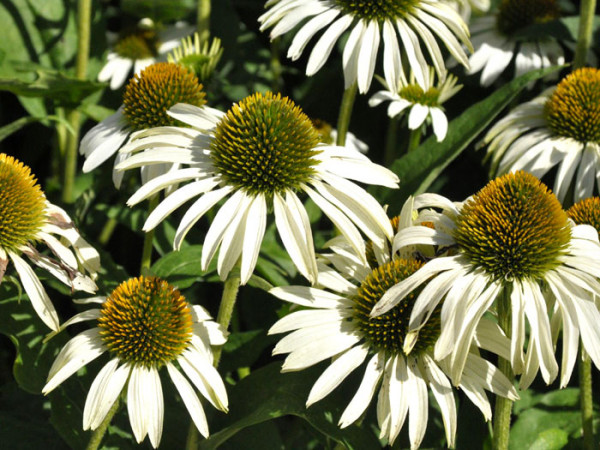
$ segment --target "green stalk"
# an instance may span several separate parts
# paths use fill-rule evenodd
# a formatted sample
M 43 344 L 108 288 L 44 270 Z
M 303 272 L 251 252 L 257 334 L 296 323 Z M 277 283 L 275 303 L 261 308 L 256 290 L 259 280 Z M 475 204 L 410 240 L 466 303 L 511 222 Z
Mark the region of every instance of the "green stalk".
M 580 350 L 579 369 L 580 401 L 583 434 L 583 448 L 586 450 L 591 450 L 595 448 L 594 445 L 593 418 L 592 380 L 592 365 L 591 360 L 583 348 L 582 345 Z
M 197 27 L 200 43 L 204 42 L 208 40 L 210 36 L 210 26 L 211 4 L 211 0 L 198 0 L 197 17 Z
M 280 39 L 276 38 L 271 41 L 270 47 L 271 49 L 271 56 L 270 61 L 271 71 L 273 79 L 272 84 L 272 91 L 276 93 L 281 92 L 283 85 L 282 72 L 282 68 L 279 56 L 279 47 Z
M 77 166 L 77 150 L 79 143 L 80 119 L 81 119 L 79 111 L 75 109 L 70 109 L 66 115 L 69 123 L 74 131 L 74 134 L 68 133 L 66 141 L 66 148 L 64 154 L 64 173 L 62 199 L 65 203 L 72 203 L 74 200 L 74 183 Z M 78 0 L 77 23 L 78 36 L 77 51 L 75 71 L 75 77 L 82 80 L 86 79 L 89 56 L 90 43 L 91 13 L 91 0 Z
M 397 131 L 400 120 L 397 115 L 396 117 L 390 118 L 387 131 L 385 144 L 384 157 L 384 162 L 385 166 L 389 168 L 396 158 L 397 156 L 396 152 L 397 150 Z
M 116 400 L 108 412 L 106 416 L 103 421 L 98 428 L 94 431 L 86 448 L 86 450 L 96 450 L 99 446 L 108 428 L 112 419 L 119 409 L 120 404 L 118 396 Z
M 421 127 L 418 128 L 410 131 L 408 148 L 407 151 L 409 153 L 415 150 L 419 147 L 421 139 L 422 132 L 421 131 Z
M 98 242 L 102 247 L 106 246 L 110 239 L 118 223 L 117 218 L 109 218 L 106 222 L 98 238 Z
M 348 131 L 354 103 L 357 91 L 357 82 L 355 82 L 347 89 L 344 92 L 340 108 L 337 125 L 337 136 L 336 145 L 340 146 L 344 146 L 346 141 L 346 135 Z
M 574 58 L 573 67 L 574 69 L 582 67 L 586 65 L 587 57 L 590 48 L 592 35 L 593 23 L 596 5 L 596 0 L 581 0 L 580 7 L 580 14 L 579 29 L 576 49 Z
M 513 401 L 504 397 L 496 396 L 496 401 L 493 422 L 493 435 L 492 450 L 508 450 L 511 421 L 511 414 Z M 497 300 L 498 323 L 509 339 L 511 336 L 511 312 L 510 293 L 505 287 Z M 515 378 L 512 370 L 511 363 L 500 356 L 498 359 L 498 366 L 501 372 L 511 381 Z
M 145 233 L 143 247 L 141 263 L 140 268 L 140 274 L 143 274 L 145 270 L 151 268 L 153 246 L 154 228 Z M 150 198 L 148 211 L 148 215 L 155 209 L 159 202 L 159 194 L 155 194 Z
M 233 313 L 236 300 L 240 285 L 239 260 L 228 276 L 224 283 L 221 301 L 217 317 L 217 322 L 226 330 L 228 330 Z M 195 425 L 192 420 L 189 427 L 186 443 L 186 450 L 195 450 L 198 448 L 199 434 Z M 215 347 L 213 350 L 213 365 L 216 369 L 218 366 L 222 352 L 222 347 Z

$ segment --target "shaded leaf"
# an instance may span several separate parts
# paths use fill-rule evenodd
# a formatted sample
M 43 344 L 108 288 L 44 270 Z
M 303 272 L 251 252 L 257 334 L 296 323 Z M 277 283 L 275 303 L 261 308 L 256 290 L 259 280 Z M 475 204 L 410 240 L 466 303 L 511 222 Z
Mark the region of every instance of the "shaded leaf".
M 555 428 L 551 428 L 544 431 L 539 434 L 537 438 L 529 448 L 529 450 L 558 450 L 562 448 L 567 445 L 568 441 L 568 433 L 563 430 Z
M 105 84 L 87 80 L 81 80 L 63 75 L 62 73 L 49 70 L 35 70 L 36 78 L 32 81 L 25 81 L 14 78 L 0 78 L 0 90 L 12 92 L 16 95 L 28 97 L 38 97 L 47 98 L 55 100 L 60 104 L 68 105 L 80 103 L 87 96 L 105 87 Z
M 13 367 L 13 375 L 21 388 L 31 393 L 39 394 L 46 381 L 46 377 L 56 354 L 66 341 L 66 337 L 62 334 L 45 343 L 41 342 L 50 331 L 41 321 L 36 314 L 28 298 L 24 295 L 20 297 L 15 286 L 5 282 L 0 285 L 0 333 L 9 337 L 16 349 L 16 356 Z
M 379 442 L 369 428 L 352 425 L 342 430 L 335 424 L 349 400 L 348 394 L 344 395 L 343 389 L 337 389 L 325 399 L 307 409 L 305 403 L 310 389 L 323 369 L 319 366 L 297 372 L 280 374 L 281 363 L 272 363 L 252 373 L 229 390 L 229 402 L 230 412 L 225 418 L 221 430 L 211 425 L 212 435 L 207 439 L 200 442 L 199 448 L 204 450 L 217 448 L 242 429 L 289 414 L 301 417 L 322 433 L 349 449 L 359 449 L 380 448 Z
M 184 18 L 195 10 L 197 2 L 193 0 L 121 0 L 121 9 L 125 12 L 141 19 L 147 17 L 157 21 L 171 22 Z
M 515 38 L 519 40 L 540 40 L 544 38 L 553 38 L 557 40 L 576 42 L 579 30 L 579 16 L 564 17 L 543 23 L 538 23 L 527 26 L 515 33 Z M 594 34 L 600 31 L 600 16 L 595 16 L 592 27 L 592 33 Z
M 189 287 L 196 282 L 206 280 L 207 275 L 215 271 L 216 263 L 216 258 L 213 258 L 206 272 L 201 270 L 201 263 L 202 245 L 193 245 L 177 251 L 174 251 L 165 255 L 153 264 L 151 270 L 155 275 L 167 280 L 179 289 L 184 289 Z

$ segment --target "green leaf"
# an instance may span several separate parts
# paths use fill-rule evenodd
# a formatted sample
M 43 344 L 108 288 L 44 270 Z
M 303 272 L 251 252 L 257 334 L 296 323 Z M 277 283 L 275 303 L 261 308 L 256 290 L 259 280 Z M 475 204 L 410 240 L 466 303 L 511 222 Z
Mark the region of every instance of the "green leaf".
M 35 313 L 29 300 L 24 294 L 21 298 L 14 285 L 5 282 L 0 285 L 0 332 L 8 337 L 14 345 L 16 350 L 16 356 L 13 367 L 13 375 L 21 388 L 31 393 L 39 394 L 46 381 L 47 374 L 57 352 L 66 341 L 64 334 L 59 335 L 46 343 L 41 342 L 50 331 L 41 321 Z
M 177 251 L 174 251 L 165 255 L 153 264 L 151 269 L 154 274 L 169 281 L 179 289 L 184 289 L 189 287 L 196 282 L 205 280 L 207 275 L 215 270 L 216 258 L 214 258 L 206 272 L 201 270 L 201 263 L 202 245 L 193 245 Z
M 380 448 L 380 444 L 368 426 L 352 425 L 344 429 L 339 428 L 336 422 L 351 398 L 350 393 L 338 388 L 325 399 L 307 409 L 305 403 L 310 389 L 323 369 L 323 365 L 297 372 L 280 374 L 281 363 L 273 363 L 251 373 L 229 390 L 229 414 L 224 418 L 221 430 L 211 425 L 211 437 L 200 442 L 199 448 L 205 450 L 217 448 L 242 429 L 290 414 L 304 419 L 320 432 L 349 449 L 361 449 Z
M 530 72 L 506 84 L 488 97 L 472 106 L 449 124 L 448 133 L 445 139 L 441 142 L 437 142 L 435 136 L 431 136 L 414 151 L 396 160 L 390 169 L 400 177 L 400 188 L 395 190 L 376 188 L 376 197 L 383 203 L 389 204 L 392 214 L 400 210 L 404 202 L 409 196 L 425 192 L 441 173 L 486 127 L 510 102 L 527 84 L 557 70 L 558 66 Z
M 64 119 L 57 116 L 37 117 L 31 116 L 27 116 L 16 120 L 13 122 L 0 128 L 0 142 L 12 134 L 18 131 L 22 128 L 29 124 L 36 122 L 43 122 L 49 120 L 58 122 L 63 124 L 67 129 L 70 133 L 74 134 L 74 131 L 70 123 L 69 123 Z
M 100 105 L 88 103 L 84 103 L 77 109 L 90 118 L 98 122 L 100 122 L 116 112 L 115 110 Z
M 223 350 L 223 358 L 219 368 L 222 373 L 226 373 L 237 369 L 241 367 L 248 367 L 253 366 L 260 356 L 263 351 L 279 340 L 279 337 L 266 335 L 265 330 L 252 330 L 252 331 L 233 333 L 229 335 Z
M 81 80 L 71 77 L 66 76 L 61 73 L 50 70 L 35 70 L 36 78 L 32 81 L 25 81 L 15 78 L 0 78 L 0 90 L 8 91 L 20 96 L 49 98 L 55 100 L 60 104 L 65 105 L 71 105 L 79 103 L 87 96 L 105 87 L 106 84 L 87 80 Z
M 544 431 L 539 434 L 537 438 L 529 448 L 529 450 L 559 450 L 566 446 L 569 440 L 569 436 L 567 432 L 563 430 L 555 428 L 551 428 Z
M 575 437 L 581 431 L 581 414 L 579 410 L 575 409 L 546 410 L 537 408 L 533 408 L 527 410 L 520 414 L 518 419 L 511 428 L 509 448 L 512 450 L 529 449 L 537 441 L 544 432 L 550 429 L 559 429 L 564 431 L 566 435 Z

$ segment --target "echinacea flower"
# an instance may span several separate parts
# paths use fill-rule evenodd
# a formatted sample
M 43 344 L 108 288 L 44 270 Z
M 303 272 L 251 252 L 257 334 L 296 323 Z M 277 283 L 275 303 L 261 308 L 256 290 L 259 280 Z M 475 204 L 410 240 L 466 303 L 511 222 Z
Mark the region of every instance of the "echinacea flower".
M 421 127 L 428 117 L 431 119 L 433 130 L 438 142 L 442 141 L 446 135 L 448 127 L 448 120 L 442 108 L 442 104 L 457 93 L 463 85 L 456 85 L 457 79 L 454 75 L 449 75 L 434 85 L 434 73 L 432 68 L 430 71 L 429 84 L 424 88 L 415 82 L 413 73 L 408 81 L 402 72 L 397 84 L 397 91 L 392 91 L 387 85 L 385 90 L 379 91 L 373 95 L 369 101 L 369 106 L 374 107 L 385 101 L 390 101 L 388 108 L 388 117 L 393 118 L 408 110 L 408 126 L 412 131 Z
M 127 150 L 139 151 L 116 167 L 122 170 L 158 163 L 177 162 L 190 167 L 172 171 L 145 184 L 129 199 L 128 204 L 133 205 L 168 187 L 189 181 L 163 200 L 149 216 L 143 230 L 152 229 L 178 207 L 195 197 L 199 197 L 184 215 L 175 234 L 174 247 L 179 249 L 188 231 L 202 216 L 221 200 L 229 197 L 217 213 L 207 233 L 202 250 L 201 265 L 204 271 L 219 247 L 218 273 L 225 278 L 241 255 L 241 281 L 246 284 L 256 264 L 266 225 L 268 211 L 274 211 L 276 227 L 285 247 L 300 273 L 314 283 L 317 274 L 312 233 L 307 213 L 297 193 L 306 193 L 356 249 L 358 255 L 364 255 L 364 243 L 357 226 L 379 246 L 392 237 L 392 230 L 384 210 L 372 196 L 348 179 L 395 188 L 398 182 L 397 176 L 387 169 L 372 162 L 362 154 L 348 148 L 320 144 L 320 137 L 307 116 L 289 99 L 279 95 L 257 93 L 242 100 L 231 108 L 209 134 L 189 135 L 190 129 L 183 128 L 175 135 L 152 136 L 139 140 L 138 149 L 134 148 L 135 140 Z M 191 126 L 205 126 L 204 110 L 188 105 L 178 105 L 168 112 L 173 117 Z M 143 150 L 151 145 L 153 150 Z
M 274 39 L 290 31 L 297 25 L 305 22 L 296 34 L 288 51 L 288 57 L 294 60 L 299 58 L 311 39 L 321 30 L 326 29 L 311 51 L 306 71 L 307 75 L 312 76 L 324 65 L 337 41 L 346 30 L 351 30 L 343 51 L 343 68 L 346 89 L 356 82 L 361 93 L 367 92 L 373 78 L 381 37 L 383 37 L 383 70 L 387 84 L 394 89 L 405 57 L 419 84 L 424 88 L 428 83 L 429 72 L 422 45 L 427 49 L 431 62 L 440 77 L 445 76 L 445 63 L 436 36 L 459 62 L 468 68 L 467 56 L 459 43 L 471 47 L 467 26 L 454 9 L 443 2 L 431 0 L 371 0 L 359 2 L 351 0 L 268 0 L 264 6 L 268 9 L 259 19 L 262 31 L 271 28 L 270 37 Z
M 205 413 L 196 390 L 217 409 L 227 412 L 228 406 L 227 394 L 222 379 L 212 364 L 213 358 L 211 347 L 225 344 L 226 335 L 222 327 L 213 321 L 205 309 L 198 305 L 190 305 L 178 290 L 165 281 L 154 277 L 139 277 L 123 282 L 106 298 L 98 298 L 102 303 L 101 309 L 93 309 L 80 313 L 69 320 L 62 326 L 89 320 L 95 321 L 95 327 L 82 332 L 70 340 L 62 349 L 51 367 L 43 393 L 47 394 L 80 369 L 106 352 L 111 357 L 95 378 L 86 399 L 83 414 L 83 429 L 97 429 L 123 390 L 127 388 L 127 409 L 134 436 L 139 444 L 148 435 L 153 448 L 158 448 L 162 433 L 164 406 L 159 370 L 165 367 L 198 430 L 205 438 L 209 433 Z
M 419 270 L 423 263 L 416 260 L 389 256 L 373 267 L 364 263 L 343 248 L 338 252 L 336 247 L 332 247 L 336 262 L 334 268 L 320 264 L 319 283 L 322 288 L 295 286 L 276 287 L 270 291 L 276 297 L 302 307 L 277 321 L 268 334 L 291 332 L 275 346 L 274 354 L 288 353 L 282 367 L 282 372 L 299 371 L 331 358 L 332 362 L 315 382 L 306 401 L 307 408 L 325 397 L 335 389 L 357 368 L 364 367 L 364 374 L 355 394 L 340 417 L 338 424 L 343 428 L 353 423 L 362 416 L 377 392 L 377 419 L 380 430 L 380 439 L 386 439 L 392 446 L 407 418 L 411 448 L 418 448 L 426 432 L 429 408 L 428 389 L 440 407 L 448 447 L 454 446 L 457 423 L 457 414 L 453 388 L 448 378 L 449 366 L 448 361 L 434 359 L 433 347 L 440 333 L 439 309 L 420 331 L 417 339 L 413 339 L 410 353 L 403 350 L 406 340 L 412 337 L 407 334 L 410 315 L 418 293 L 412 293 L 381 317 L 369 317 L 372 308 L 389 289 Z M 491 408 L 484 390 L 513 399 L 519 398 L 510 381 L 493 365 L 479 356 L 474 345 L 468 355 L 459 387 L 482 412 L 487 421 L 491 418 Z M 509 353 L 509 342 L 494 323 L 483 320 L 478 330 L 478 345 L 504 355 Z
M 168 133 L 170 128 L 181 123 L 167 114 L 169 108 L 178 103 L 185 103 L 202 107 L 205 103 L 205 93 L 197 77 L 192 71 L 180 65 L 172 63 L 157 63 L 147 67 L 129 81 L 123 96 L 123 104 L 117 112 L 99 123 L 87 132 L 81 142 L 79 151 L 86 157 L 83 167 L 83 172 L 88 172 L 95 169 L 116 153 L 123 146 L 137 136 L 145 136 L 154 132 Z M 142 183 L 169 170 L 172 164 L 142 169 Z M 211 117 L 211 123 L 216 122 L 222 113 L 216 110 L 206 107 L 206 117 Z M 113 171 L 113 182 L 119 189 L 123 176 L 123 172 Z M 123 159 L 125 154 L 117 155 L 114 165 Z
M 562 388 L 569 381 L 572 367 L 571 359 L 576 357 L 572 340 L 581 335 L 584 348 L 596 365 L 600 368 L 600 314 L 592 299 L 600 293 L 600 267 L 598 235 L 593 227 L 586 225 L 574 225 L 553 193 L 533 175 L 521 171 L 499 177 L 461 204 L 457 205 L 440 196 L 432 197 L 431 207 L 442 208 L 442 212 L 429 211 L 428 218 L 433 224 L 433 228 L 415 226 L 400 231 L 395 237 L 394 248 L 419 244 L 438 245 L 452 248 L 454 254 L 433 259 L 413 275 L 390 289 L 373 310 L 373 316 L 384 314 L 401 302 L 404 297 L 426 282 L 428 286 L 421 291 L 411 314 L 409 330 L 417 335 L 437 309 L 442 308 L 441 334 L 436 344 L 434 354 L 438 358 L 450 357 L 452 364 L 452 377 L 455 383 L 459 381 L 474 332 L 484 313 L 490 310 L 501 294 L 510 306 L 512 320 L 510 361 L 515 374 L 523 373 L 520 384 L 524 389 L 533 380 L 539 367 L 544 381 L 550 384 L 558 374 L 558 366 L 555 358 L 549 313 L 554 303 L 562 318 L 554 325 L 563 329 L 563 339 L 567 340 L 563 353 Z M 524 351 L 526 321 L 530 330 L 526 355 Z
M 558 164 L 553 189 L 560 201 L 564 202 L 569 188 L 573 185 L 574 202 L 592 196 L 596 182 L 600 186 L 600 70 L 593 68 L 582 68 L 574 71 L 563 79 L 558 85 L 550 88 L 534 99 L 517 107 L 491 128 L 483 140 L 488 146 L 487 152 L 492 158 L 492 167 L 496 167 L 499 174 L 516 170 L 525 170 L 540 178 Z
M 167 61 L 181 65 L 191 70 L 202 82 L 206 82 L 210 77 L 214 71 L 223 53 L 223 49 L 219 38 L 213 38 L 210 44 L 207 39 L 201 45 L 198 33 L 196 32 L 193 37 L 189 36 L 181 41 L 181 45 L 175 48 L 172 52 L 167 55 Z
M 81 236 L 64 210 L 48 202 L 44 194 L 28 166 L 8 155 L 0 152 L 0 283 L 11 260 L 12 261 L 23 287 L 40 319 L 53 330 L 59 329 L 59 318 L 48 295 L 34 271 L 21 255 L 26 255 L 31 262 L 49 272 L 60 281 L 73 289 L 93 293 L 97 288 L 93 280 L 100 267 L 99 254 Z M 43 255 L 35 248 L 38 241 L 43 243 L 52 251 L 52 256 Z
M 517 37 L 520 31 L 530 25 L 547 22 L 559 18 L 561 14 L 558 0 L 501 0 L 497 10 L 494 14 L 474 19 L 471 26 L 472 40 L 474 51 L 469 60 L 470 67 L 467 73 L 474 74 L 481 71 L 480 82 L 482 86 L 489 86 L 500 76 L 513 60 L 515 65 L 514 78 L 533 70 L 556 65 L 564 64 L 565 60 L 562 48 L 559 43 L 551 39 L 526 39 Z
M 132 69 L 136 75 L 149 65 L 166 58 L 167 53 L 179 45 L 182 38 L 188 35 L 193 31 L 193 27 L 181 22 L 158 31 L 152 19 L 142 19 L 138 25 L 132 29 L 126 29 L 118 35 L 114 33 L 109 34 L 109 41 L 113 41 L 112 48 L 107 57 L 107 61 L 98 75 L 98 80 L 102 82 L 110 81 L 110 88 L 114 90 L 119 88 L 124 84 Z

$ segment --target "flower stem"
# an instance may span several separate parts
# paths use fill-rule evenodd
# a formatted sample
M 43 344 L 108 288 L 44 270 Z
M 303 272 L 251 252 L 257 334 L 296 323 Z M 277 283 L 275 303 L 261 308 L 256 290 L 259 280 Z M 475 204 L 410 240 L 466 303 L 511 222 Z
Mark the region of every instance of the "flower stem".
M 580 4 L 580 12 L 579 29 L 576 49 L 573 63 L 574 69 L 582 67 L 586 65 L 587 57 L 590 47 L 593 27 L 593 23 L 596 5 L 596 0 L 582 0 Z
M 236 300 L 240 285 L 239 260 L 225 280 L 219 309 L 217 317 L 217 322 L 226 330 L 228 330 L 233 313 Z M 193 421 L 191 421 L 188 431 L 186 442 L 186 450 L 196 450 L 198 446 L 199 433 Z M 216 369 L 218 366 L 222 352 L 222 347 L 213 347 L 213 365 Z
M 397 145 L 397 133 L 399 121 L 399 117 L 392 117 L 389 121 L 385 144 L 384 157 L 384 161 L 385 165 L 389 168 L 396 158 Z
M 96 450 L 99 446 L 109 426 L 112 419 L 119 409 L 120 405 L 119 397 L 117 398 L 100 425 L 93 433 L 91 438 L 87 445 L 86 450 Z
M 493 439 L 492 448 L 495 450 L 508 450 L 511 420 L 511 414 L 513 401 L 507 398 L 496 395 L 496 401 L 493 422 Z M 498 323 L 509 339 L 511 334 L 511 314 L 510 293 L 505 287 L 497 300 Z M 501 372 L 511 381 L 515 378 L 512 370 L 511 363 L 503 358 L 499 356 L 498 366 Z
M 65 203 L 72 203 L 74 200 L 74 183 L 77 166 L 77 150 L 79 142 L 80 114 L 78 110 L 74 109 L 70 109 L 66 115 L 69 123 L 74 131 L 74 133 L 68 133 L 66 140 L 64 158 L 64 173 L 62 199 Z M 86 79 L 89 56 L 90 42 L 91 6 L 91 0 L 78 0 L 77 22 L 78 40 L 75 73 L 76 78 L 83 80 Z
M 281 92 L 283 85 L 282 72 L 282 68 L 279 56 L 280 41 L 279 37 L 272 40 L 270 45 L 271 49 L 271 56 L 270 61 L 271 71 L 273 79 L 272 84 L 272 91 L 276 93 Z
M 109 218 L 106 222 L 98 238 L 98 242 L 102 247 L 106 246 L 110 239 L 118 223 L 117 218 Z
M 408 148 L 407 151 L 409 153 L 417 149 L 420 144 L 422 131 L 421 133 L 421 127 L 418 128 L 410 131 Z
M 583 346 L 580 350 L 579 369 L 580 401 L 581 413 L 583 432 L 583 448 L 586 450 L 590 450 L 594 448 L 593 415 L 592 382 L 592 370 L 591 359 L 585 353 Z
M 198 0 L 197 17 L 197 28 L 200 42 L 208 41 L 210 34 L 210 26 L 211 4 L 211 0 Z
M 345 90 L 343 95 L 338 118 L 337 127 L 337 136 L 336 145 L 340 146 L 344 146 L 346 141 L 346 135 L 348 131 L 354 103 L 357 91 L 357 81 Z
M 140 272 L 142 275 L 145 270 L 150 268 L 152 259 L 153 242 L 154 234 L 154 228 L 145 233 L 143 247 L 141 263 L 140 268 Z M 159 194 L 155 194 L 155 195 L 151 197 L 149 202 L 148 215 L 155 209 L 159 202 Z

